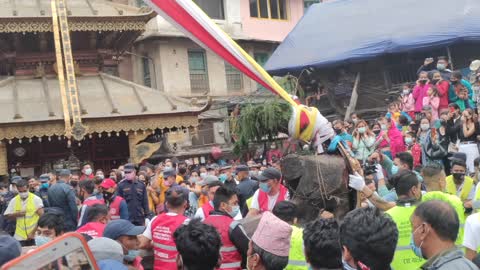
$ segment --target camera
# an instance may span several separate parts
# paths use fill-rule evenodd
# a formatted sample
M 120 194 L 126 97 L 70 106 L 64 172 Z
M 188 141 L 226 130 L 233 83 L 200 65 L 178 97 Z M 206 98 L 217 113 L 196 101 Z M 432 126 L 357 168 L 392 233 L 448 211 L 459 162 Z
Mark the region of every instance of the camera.
M 377 172 L 376 163 L 370 164 L 369 163 L 365 163 L 362 167 L 364 174 L 364 176 L 375 174 Z

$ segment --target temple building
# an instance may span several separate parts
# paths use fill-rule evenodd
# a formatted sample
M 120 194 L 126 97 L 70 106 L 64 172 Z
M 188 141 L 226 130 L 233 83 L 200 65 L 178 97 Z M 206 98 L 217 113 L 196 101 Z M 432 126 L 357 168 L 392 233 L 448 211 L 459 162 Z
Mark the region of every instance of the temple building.
M 130 70 L 122 70 L 121 59 L 145 28 L 146 23 L 156 15 L 148 8 L 131 6 L 104 0 L 36 0 L 29 1 L 11 0 L 3 3 L 0 13 L 0 175 L 6 175 L 14 170 L 23 176 L 38 174 L 62 167 L 78 169 L 82 161 L 92 162 L 95 167 L 106 170 L 117 167 L 129 158 L 134 162 L 140 162 L 159 149 L 169 136 L 173 139 L 195 128 L 198 124 L 198 115 L 209 108 L 209 101 L 201 103 L 194 99 L 179 98 L 169 93 L 121 79 L 121 74 Z

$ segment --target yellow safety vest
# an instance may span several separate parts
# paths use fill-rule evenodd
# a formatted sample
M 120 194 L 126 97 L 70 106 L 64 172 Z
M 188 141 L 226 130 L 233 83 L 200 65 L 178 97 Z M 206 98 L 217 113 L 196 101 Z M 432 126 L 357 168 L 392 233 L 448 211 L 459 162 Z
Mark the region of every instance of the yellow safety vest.
M 415 255 L 410 246 L 410 242 L 412 234 L 412 228 L 410 218 L 414 211 L 416 207 L 415 205 L 410 205 L 406 204 L 405 206 L 397 206 L 392 208 L 386 212 L 393 220 L 397 226 L 399 236 L 391 267 L 396 270 L 406 270 L 417 269 L 421 267 L 421 265 L 425 263 L 425 260 Z
M 292 231 L 290 247 L 289 260 L 288 264 L 285 270 L 307 270 L 308 268 L 303 250 L 303 229 L 295 226 L 290 226 L 292 227 Z
M 253 200 L 253 196 L 249 198 L 246 202 L 248 208 L 249 208 L 250 210 L 251 206 Z
M 449 203 L 454 209 L 459 217 L 460 225 L 459 231 L 457 239 L 455 243 L 457 247 L 461 248 L 463 247 L 464 229 L 465 222 L 466 218 L 464 211 L 463 202 L 455 195 L 448 194 L 440 191 L 432 191 L 428 192 L 422 196 L 422 202 L 433 200 L 440 200 Z
M 461 191 L 460 198 L 463 201 L 467 200 L 469 194 L 471 190 L 474 186 L 474 182 L 472 178 L 468 176 L 464 176 L 464 183 Z M 453 178 L 452 174 L 446 178 L 446 193 L 454 195 L 457 195 L 457 189 L 453 179 Z
M 35 194 L 29 193 L 28 197 L 26 200 L 26 206 L 24 210 L 22 207 L 22 200 L 18 194 L 14 199 L 15 201 L 14 212 L 26 211 L 26 215 L 23 217 L 17 217 L 16 221 L 16 225 L 15 236 L 24 240 L 28 239 L 28 235 L 36 228 L 38 222 L 39 216 L 36 209 L 34 201 Z

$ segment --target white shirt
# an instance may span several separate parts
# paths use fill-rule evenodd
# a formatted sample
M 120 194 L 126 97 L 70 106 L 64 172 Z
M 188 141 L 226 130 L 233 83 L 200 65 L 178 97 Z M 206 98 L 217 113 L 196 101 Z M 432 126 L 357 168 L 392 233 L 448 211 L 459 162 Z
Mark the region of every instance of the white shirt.
M 147 225 L 145 230 L 143 234 L 142 235 L 148 239 L 151 240 L 153 239 L 152 234 L 152 230 L 151 226 L 153 222 L 158 216 L 155 216 Z M 172 216 L 178 216 L 178 214 L 176 213 L 172 213 L 170 212 L 165 215 Z M 187 218 L 184 222 L 183 224 L 186 225 L 189 223 L 190 219 Z
M 4 215 L 14 214 L 15 210 L 16 199 L 18 195 L 17 196 L 13 198 L 9 203 L 6 210 L 5 209 Z M 40 209 L 44 207 L 42 199 L 34 194 L 33 195 L 33 201 L 36 210 Z M 26 204 L 27 200 L 21 200 L 21 211 L 25 211 L 26 207 Z M 26 240 L 15 234 L 14 237 L 18 240 Z
M 251 208 L 260 211 L 259 200 L 258 201 L 259 193 L 260 189 L 257 189 L 252 198 Z M 268 210 L 271 211 L 274 207 L 279 196 L 280 192 L 273 196 L 271 196 L 267 194 L 268 198 Z M 285 196 L 285 200 L 288 200 L 289 196 L 288 190 Z
M 463 246 L 474 251 L 477 251 L 480 246 L 480 213 L 476 213 L 469 216 L 466 220 L 465 226 L 464 229 L 464 235 Z

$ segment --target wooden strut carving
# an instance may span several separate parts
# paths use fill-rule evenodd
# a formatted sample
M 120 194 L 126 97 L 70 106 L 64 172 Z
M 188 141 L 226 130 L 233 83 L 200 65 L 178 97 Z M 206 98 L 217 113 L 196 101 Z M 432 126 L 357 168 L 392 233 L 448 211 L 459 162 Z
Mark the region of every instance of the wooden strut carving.
M 57 66 L 58 70 L 60 89 L 62 96 L 62 102 L 65 120 L 65 134 L 68 138 L 72 137 L 79 142 L 87 133 L 87 128 L 82 123 L 78 92 L 76 82 L 75 69 L 75 65 L 72 54 L 71 43 L 68 22 L 66 5 L 65 0 L 52 0 L 52 14 L 57 62 Z M 65 84 L 64 71 L 66 75 L 66 87 Z M 70 121 L 70 115 L 73 122 L 73 127 Z M 63 49 L 63 58 L 62 55 L 62 47 Z

